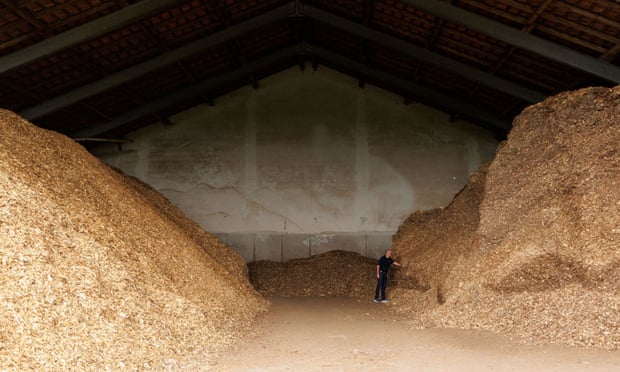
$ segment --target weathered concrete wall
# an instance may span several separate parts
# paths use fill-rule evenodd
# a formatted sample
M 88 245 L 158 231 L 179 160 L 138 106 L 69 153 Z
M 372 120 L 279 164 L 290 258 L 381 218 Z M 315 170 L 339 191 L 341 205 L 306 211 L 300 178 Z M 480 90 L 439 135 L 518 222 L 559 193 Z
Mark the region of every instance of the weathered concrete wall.
M 155 124 L 132 134 L 133 143 L 124 145 L 120 150 L 115 146 L 99 148 L 96 152 L 103 160 L 151 184 L 208 231 L 214 232 L 240 251 L 247 260 L 266 259 L 283 260 L 305 256 L 336 248 L 356 251 L 373 257 L 390 245 L 390 237 L 404 218 L 416 209 L 428 209 L 446 205 L 480 163 L 491 161 L 498 143 L 490 133 L 465 122 L 450 122 L 447 115 L 421 104 L 402 105 L 402 98 L 371 86 L 359 90 L 355 80 L 323 67 L 316 71 L 287 70 L 262 81 L 260 89 L 243 88 L 217 100 L 217 106 L 199 106 L 171 117 L 172 126 Z

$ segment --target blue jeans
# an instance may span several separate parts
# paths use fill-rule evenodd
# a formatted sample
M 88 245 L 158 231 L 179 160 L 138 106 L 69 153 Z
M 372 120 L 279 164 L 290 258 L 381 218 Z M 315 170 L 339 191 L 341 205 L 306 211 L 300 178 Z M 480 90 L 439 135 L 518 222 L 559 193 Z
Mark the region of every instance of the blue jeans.
M 375 299 L 378 300 L 384 300 L 386 299 L 386 295 L 387 277 L 387 273 L 383 272 L 380 272 L 379 277 L 377 280 L 377 284 L 375 294 Z M 381 294 L 381 297 L 379 297 L 379 294 Z

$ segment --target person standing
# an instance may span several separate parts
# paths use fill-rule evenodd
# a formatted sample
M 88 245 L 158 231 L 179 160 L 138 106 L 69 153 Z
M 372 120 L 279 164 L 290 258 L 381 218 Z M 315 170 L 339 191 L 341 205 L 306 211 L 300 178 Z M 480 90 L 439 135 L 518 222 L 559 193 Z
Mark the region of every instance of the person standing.
M 387 249 L 385 253 L 378 261 L 376 268 L 377 283 L 374 300 L 375 303 L 387 303 L 388 301 L 386 297 L 387 274 L 391 265 L 393 264 L 398 267 L 402 267 L 402 265 L 396 261 L 391 258 L 392 253 L 391 249 Z

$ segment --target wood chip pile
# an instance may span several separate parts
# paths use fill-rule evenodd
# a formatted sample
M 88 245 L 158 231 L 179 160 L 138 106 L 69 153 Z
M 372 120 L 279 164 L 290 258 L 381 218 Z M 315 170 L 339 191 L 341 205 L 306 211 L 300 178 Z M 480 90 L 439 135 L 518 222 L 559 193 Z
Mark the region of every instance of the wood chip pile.
M 285 262 L 257 261 L 248 264 L 250 280 L 256 289 L 263 295 L 284 297 L 297 296 L 341 296 L 367 300 L 373 299 L 376 282 L 376 267 L 377 259 L 367 258 L 353 252 L 341 251 L 331 251 L 307 258 L 290 260 Z
M 37 128 L 11 112 L 0 110 L 0 321 L 1 328 L 0 370 L 70 370 L 203 369 L 210 356 L 238 338 L 266 306 L 265 302 L 248 283 L 242 258 L 193 224 L 160 195 L 131 178 L 114 171 L 69 139 L 56 133 Z
M 236 277 L 236 279 L 244 283 L 248 281 L 248 269 L 244 259 L 237 252 L 233 250 L 213 235 L 204 230 L 161 194 L 149 185 L 134 177 L 128 175 L 116 168 L 112 167 L 121 177 L 126 184 L 148 199 L 151 204 L 163 215 L 178 225 L 195 243 L 204 248 L 205 252 L 211 256 Z
M 528 108 L 516 119 L 508 140 L 499 147 L 495 160 L 489 165 L 485 183 L 482 170 L 473 175 L 468 186 L 446 209 L 429 212 L 416 212 L 401 228 L 394 240 L 394 252 L 412 268 L 399 279 L 398 296 L 403 305 L 400 309 L 421 326 L 442 326 L 496 330 L 538 343 L 550 343 L 618 349 L 620 343 L 620 86 L 612 89 L 592 88 L 560 94 Z M 467 195 L 467 189 L 484 184 L 482 194 Z
M 395 247 L 394 254 L 395 259 L 405 265 L 405 269 L 394 272 L 398 286 L 402 288 L 411 288 L 425 291 L 432 289 L 439 303 L 444 303 L 446 291 L 458 284 L 450 282 L 455 279 L 459 280 L 460 275 L 455 275 L 455 271 L 463 267 L 463 263 L 467 262 L 473 247 L 478 246 L 479 206 L 483 196 L 487 170 L 487 166 L 483 165 L 470 176 L 468 183 L 455 197 L 448 207 L 427 211 L 416 211 L 403 222 L 394 236 Z

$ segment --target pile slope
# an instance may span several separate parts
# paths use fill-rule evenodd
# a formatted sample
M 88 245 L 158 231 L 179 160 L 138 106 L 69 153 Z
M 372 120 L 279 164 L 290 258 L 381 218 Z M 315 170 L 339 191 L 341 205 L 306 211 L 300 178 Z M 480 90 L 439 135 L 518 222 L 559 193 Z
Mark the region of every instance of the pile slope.
M 488 165 L 484 165 L 471 175 L 465 187 L 458 193 L 447 207 L 426 211 L 417 211 L 410 215 L 401 225 L 393 238 L 393 247 L 396 259 L 400 261 L 405 266 L 404 270 L 394 271 L 397 284 L 400 288 L 407 288 L 420 290 L 426 293 L 426 297 L 432 294 L 437 303 L 444 304 L 447 293 L 455 288 L 462 279 L 463 275 L 459 271 L 468 266 L 470 257 L 479 245 L 478 232 L 480 218 L 479 213 L 479 206 L 483 196 Z
M 416 312 L 415 319 L 422 326 L 447 326 L 485 328 L 520 336 L 527 340 L 617 349 L 620 345 L 620 195 L 620 87 L 610 88 L 591 88 L 559 94 L 524 110 L 516 119 L 508 140 L 499 147 L 496 157 L 489 167 L 482 197 L 478 206 L 454 213 L 469 216 L 479 213 L 478 229 L 470 244 L 460 248 L 461 258 L 453 257 L 453 249 L 446 242 L 472 233 L 470 228 L 453 231 L 436 231 L 437 221 L 423 221 L 414 228 L 403 226 L 404 232 L 394 238 L 395 252 L 419 267 L 431 266 L 440 254 L 455 262 L 446 276 L 445 270 L 428 270 L 423 277 L 437 287 L 422 293 L 401 289 L 406 313 Z M 419 254 L 405 238 L 410 230 L 420 235 L 439 235 L 423 251 L 437 253 Z M 435 212 L 441 219 L 449 209 Z
M 160 193 L 149 185 L 134 177 L 126 174 L 116 168 L 112 167 L 129 187 L 134 188 L 138 193 L 147 198 L 150 203 L 164 216 L 172 221 L 198 245 L 204 248 L 206 253 L 210 255 L 234 276 L 243 283 L 247 282 L 248 278 L 248 268 L 243 258 L 219 239 L 213 235 L 207 232 L 187 216 Z
M 137 181 L 111 169 L 68 138 L 36 127 L 9 111 L 0 110 L 0 255 L 0 323 L 2 328 L 1 369 L 33 370 L 48 369 L 56 370 L 77 369 L 103 370 L 204 368 L 210 356 L 233 342 L 265 306 L 265 302 L 253 289 L 245 276 L 242 259 L 211 236 L 202 232 L 160 195 Z

